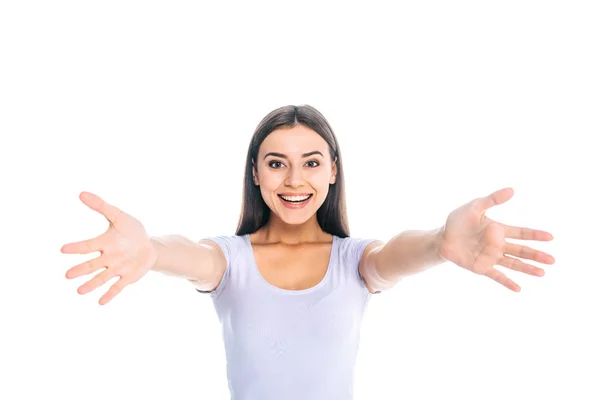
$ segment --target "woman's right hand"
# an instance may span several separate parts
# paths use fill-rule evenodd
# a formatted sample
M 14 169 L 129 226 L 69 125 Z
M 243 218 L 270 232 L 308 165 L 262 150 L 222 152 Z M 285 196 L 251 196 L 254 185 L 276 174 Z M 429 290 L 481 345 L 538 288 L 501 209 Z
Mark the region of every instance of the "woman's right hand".
M 79 294 L 85 294 L 94 290 L 116 276 L 120 278 L 99 301 L 100 306 L 108 303 L 128 285 L 134 283 L 143 277 L 153 266 L 157 258 L 157 252 L 143 226 L 138 220 L 114 206 L 107 203 L 97 196 L 88 192 L 82 192 L 79 197 L 84 204 L 106 217 L 109 223 L 109 227 L 107 231 L 95 238 L 79 242 L 66 244 L 60 249 L 63 254 L 85 254 L 95 252 L 101 252 L 100 256 L 73 267 L 66 272 L 66 278 L 71 279 L 90 274 L 103 268 L 107 268 L 77 289 Z

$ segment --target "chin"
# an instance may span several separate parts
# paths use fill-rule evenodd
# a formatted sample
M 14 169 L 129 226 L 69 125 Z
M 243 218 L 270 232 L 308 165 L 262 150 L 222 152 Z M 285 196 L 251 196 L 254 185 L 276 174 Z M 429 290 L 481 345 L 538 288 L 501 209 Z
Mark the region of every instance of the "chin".
M 313 215 L 311 215 L 307 217 L 295 217 L 290 218 L 289 216 L 283 219 L 280 215 L 279 217 L 282 221 L 283 222 L 290 225 L 301 225 L 307 222 L 311 219 Z
M 278 210 L 278 212 L 274 212 L 271 210 L 272 213 L 276 215 L 279 220 L 286 224 L 291 225 L 301 225 L 306 223 L 316 216 L 316 212 L 312 212 L 308 210 L 297 211 L 291 210 Z

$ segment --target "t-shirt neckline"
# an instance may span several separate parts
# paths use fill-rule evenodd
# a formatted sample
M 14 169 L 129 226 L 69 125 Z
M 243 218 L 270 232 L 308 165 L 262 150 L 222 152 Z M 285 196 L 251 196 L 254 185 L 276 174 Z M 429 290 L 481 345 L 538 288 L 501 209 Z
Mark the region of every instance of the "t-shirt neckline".
M 276 291 L 287 294 L 296 295 L 308 293 L 316 290 L 323 286 L 327 281 L 331 272 L 338 239 L 336 235 L 332 235 L 333 237 L 327 269 L 325 274 L 321 281 L 315 285 L 307 289 L 295 290 L 281 288 L 272 284 L 265 279 L 260 272 L 257 265 L 256 260 L 250 239 L 250 234 L 245 234 L 244 238 L 250 257 L 253 269 L 257 276 L 269 287 Z

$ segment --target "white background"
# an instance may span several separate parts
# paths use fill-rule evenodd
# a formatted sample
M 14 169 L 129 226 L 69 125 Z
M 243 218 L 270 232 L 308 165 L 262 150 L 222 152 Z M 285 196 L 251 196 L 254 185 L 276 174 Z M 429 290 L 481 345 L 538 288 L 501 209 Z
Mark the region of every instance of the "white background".
M 107 229 L 107 220 L 78 201 L 81 190 L 95 193 L 141 220 L 151 235 L 179 233 L 196 240 L 209 235 L 233 234 L 239 216 L 245 153 L 256 124 L 272 109 L 289 104 L 312 104 L 327 117 L 340 141 L 346 175 L 348 208 L 352 236 L 388 239 L 406 229 L 431 229 L 443 224 L 448 213 L 465 202 L 509 185 L 516 190 L 513 199 L 487 213 L 491 218 L 509 224 L 547 230 L 556 237 L 552 243 L 523 243 L 551 253 L 557 260 L 540 279 L 498 267 L 523 287 L 519 293 L 448 263 L 402 281 L 395 288 L 373 298 L 365 316 L 356 372 L 356 399 L 600 399 L 598 327 L 598 146 L 594 142 L 600 128 L 600 15 L 591 1 L 474 1 L 389 3 L 225 2 L 208 6 L 197 2 L 115 1 L 5 1 L 0 4 L 0 86 L 1 262 L 0 399 L 228 399 L 224 352 L 218 321 L 209 296 L 199 295 L 186 281 L 151 272 L 104 307 L 97 302 L 115 280 L 84 296 L 76 290 L 91 277 L 67 280 L 64 275 L 70 267 L 98 255 L 61 255 L 61 245 L 97 236 Z

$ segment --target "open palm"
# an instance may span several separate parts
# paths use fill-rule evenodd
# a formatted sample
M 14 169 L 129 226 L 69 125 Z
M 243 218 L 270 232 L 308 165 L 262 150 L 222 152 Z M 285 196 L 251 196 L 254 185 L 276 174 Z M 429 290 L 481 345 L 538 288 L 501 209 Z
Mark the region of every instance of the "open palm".
M 520 258 L 547 264 L 554 264 L 554 258 L 550 255 L 523 245 L 507 242 L 506 239 L 548 241 L 554 239 L 550 233 L 534 229 L 510 226 L 494 221 L 485 215 L 486 210 L 492 207 L 506 202 L 513 196 L 514 192 L 512 188 L 504 188 L 484 197 L 476 199 L 456 209 L 449 214 L 443 232 L 441 248 L 441 256 L 446 260 L 475 273 L 486 276 L 515 291 L 519 291 L 520 287 L 503 273 L 493 267 L 499 265 L 534 276 L 544 276 L 544 269 L 523 262 Z
M 78 293 L 85 294 L 99 287 L 114 277 L 119 276 L 120 278 L 99 301 L 100 305 L 104 305 L 121 292 L 124 287 L 137 281 L 147 273 L 155 263 L 157 255 L 144 227 L 138 220 L 114 206 L 109 204 L 94 194 L 87 192 L 81 192 L 80 197 L 81 201 L 89 207 L 103 215 L 109 221 L 109 227 L 106 232 L 97 237 L 79 242 L 66 244 L 61 248 L 61 252 L 67 254 L 85 254 L 95 252 L 101 252 L 100 256 L 71 268 L 66 273 L 66 279 L 72 279 L 84 275 L 93 273 L 101 269 L 107 268 L 92 278 L 78 289 Z

